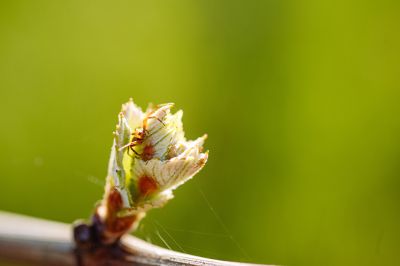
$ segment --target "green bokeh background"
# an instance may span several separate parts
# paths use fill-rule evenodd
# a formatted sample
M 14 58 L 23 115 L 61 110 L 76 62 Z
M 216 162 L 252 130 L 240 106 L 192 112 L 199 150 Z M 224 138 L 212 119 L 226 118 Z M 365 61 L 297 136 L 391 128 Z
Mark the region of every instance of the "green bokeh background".
M 113 131 L 121 104 L 132 96 L 137 104 L 175 102 L 177 107 L 184 110 L 184 124 L 187 137 L 192 138 L 209 133 L 206 148 L 210 150 L 209 163 L 195 178 L 176 191 L 176 197 L 162 209 L 152 210 L 136 233 L 141 237 L 165 247 L 160 235 L 171 248 L 198 255 L 221 259 L 293 265 L 400 265 L 400 162 L 400 32 L 400 1 L 278 1 L 190 0 L 150 1 L 0 1 L 0 147 L 0 209 L 67 222 L 89 216 L 95 202 L 101 198 Z

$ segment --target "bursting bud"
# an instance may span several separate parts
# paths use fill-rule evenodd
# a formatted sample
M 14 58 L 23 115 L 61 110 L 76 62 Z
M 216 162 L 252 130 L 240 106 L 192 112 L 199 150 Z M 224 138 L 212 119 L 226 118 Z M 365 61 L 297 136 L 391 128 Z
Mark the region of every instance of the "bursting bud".
M 114 135 L 114 140 L 110 157 L 105 192 L 103 199 L 97 208 L 92 222 L 101 243 L 106 244 L 114 243 L 125 233 L 134 229 L 149 209 L 161 207 L 174 196 L 172 191 L 191 178 L 202 169 L 208 159 L 208 152 L 203 153 L 203 144 L 207 136 L 205 135 L 193 141 L 185 140 L 181 118 L 183 114 L 181 110 L 172 115 L 170 110 L 174 105 L 170 103 L 154 106 L 150 105 L 144 113 L 132 100 L 122 105 L 122 109 L 118 117 L 118 122 Z

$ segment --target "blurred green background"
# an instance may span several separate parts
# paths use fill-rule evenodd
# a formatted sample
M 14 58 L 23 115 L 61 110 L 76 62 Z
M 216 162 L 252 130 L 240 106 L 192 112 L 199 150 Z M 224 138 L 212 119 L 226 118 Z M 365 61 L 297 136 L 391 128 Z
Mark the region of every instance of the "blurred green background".
M 400 103 L 400 32 L 400 1 L 296 1 L 172 0 L 168 1 L 0 1 L 0 122 L 1 170 L 0 209 L 67 222 L 89 216 L 95 202 L 101 198 L 114 127 L 121 104 L 131 97 L 143 107 L 149 103 L 176 102 L 176 107 L 185 111 L 184 124 L 187 137 L 192 138 L 209 133 L 206 148 L 210 150 L 209 162 L 199 175 L 176 191 L 176 197 L 162 209 L 152 210 L 136 234 L 164 247 L 163 239 L 172 249 L 219 259 L 290 265 L 400 265 Z

